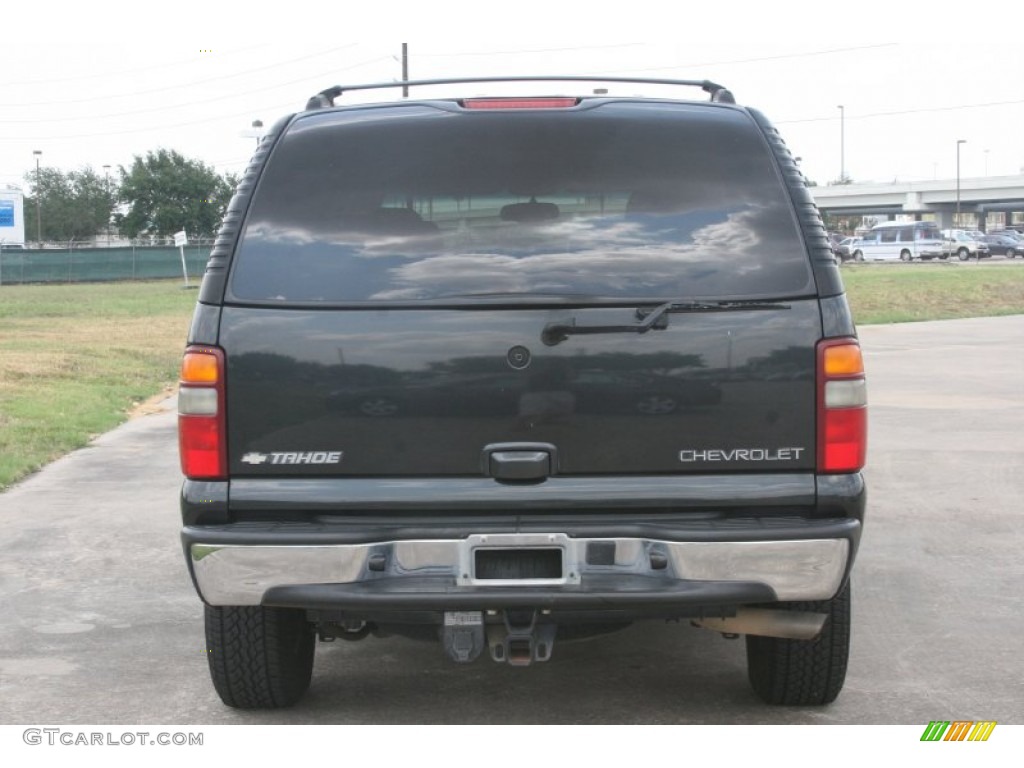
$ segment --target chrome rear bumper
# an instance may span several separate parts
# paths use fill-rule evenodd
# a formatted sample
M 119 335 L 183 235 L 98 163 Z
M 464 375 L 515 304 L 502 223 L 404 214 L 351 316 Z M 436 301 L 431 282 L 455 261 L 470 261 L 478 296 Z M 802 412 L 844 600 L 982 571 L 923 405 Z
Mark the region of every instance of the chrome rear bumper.
M 203 543 L 193 538 L 186 546 L 195 583 L 203 600 L 212 605 L 261 605 L 270 590 L 313 585 L 364 592 L 386 586 L 387 594 L 402 595 L 402 606 L 408 607 L 423 590 L 402 592 L 402 585 L 433 584 L 427 603 L 433 607 L 443 604 L 446 594 L 463 607 L 469 594 L 486 608 L 488 598 L 497 604 L 504 589 L 518 596 L 531 593 L 550 601 L 585 594 L 589 584 L 601 583 L 601 596 L 614 595 L 616 603 L 629 605 L 631 598 L 663 592 L 667 603 L 680 588 L 699 597 L 702 582 L 707 584 L 709 600 L 716 592 L 713 587 L 752 584 L 769 588 L 777 601 L 828 600 L 839 590 L 850 560 L 850 541 L 844 538 L 766 541 L 680 542 L 643 538 L 579 538 L 560 533 L 501 533 L 472 535 L 462 539 L 407 540 L 352 544 L 286 544 L 282 545 Z M 556 550 L 561 566 L 551 577 L 496 579 L 477 574 L 477 551 L 486 550 Z

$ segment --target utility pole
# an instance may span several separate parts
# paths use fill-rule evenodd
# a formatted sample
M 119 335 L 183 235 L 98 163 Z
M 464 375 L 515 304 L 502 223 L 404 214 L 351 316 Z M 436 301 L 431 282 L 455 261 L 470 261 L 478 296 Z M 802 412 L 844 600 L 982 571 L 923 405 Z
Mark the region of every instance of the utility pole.
M 403 83 L 408 83 L 409 78 L 408 65 L 408 43 L 402 43 L 402 79 Z M 409 94 L 408 85 L 403 85 L 403 98 L 407 98 Z
M 840 112 L 840 151 L 841 165 L 840 182 L 844 184 L 846 180 L 845 163 L 845 114 L 844 105 L 836 105 Z
M 108 204 L 110 201 L 110 192 L 109 175 L 110 165 L 107 164 L 102 166 L 105 173 L 105 191 L 107 196 Z M 109 248 L 111 244 L 110 219 L 112 211 L 108 211 L 106 233 L 107 247 Z
M 37 212 L 37 247 L 42 248 L 41 227 L 41 209 L 40 174 L 40 170 L 39 159 L 42 153 L 41 149 L 33 151 L 36 161 L 36 186 L 35 193 Z
M 962 144 L 966 143 L 966 140 L 957 140 L 956 145 L 956 214 L 954 222 L 954 229 L 959 228 L 960 210 L 960 148 Z

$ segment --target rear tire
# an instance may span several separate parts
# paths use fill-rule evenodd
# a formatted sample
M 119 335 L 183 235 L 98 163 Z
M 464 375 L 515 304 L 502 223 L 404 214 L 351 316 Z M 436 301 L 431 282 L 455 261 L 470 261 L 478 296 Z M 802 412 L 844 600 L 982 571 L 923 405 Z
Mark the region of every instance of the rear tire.
M 287 707 L 296 703 L 306 691 L 310 683 L 315 649 L 315 635 L 302 610 L 245 606 L 215 607 L 205 606 L 206 637 L 210 672 L 215 689 L 224 703 L 234 708 L 259 709 Z
M 853 257 L 854 262 L 864 262 L 864 256 L 862 252 L 858 250 L 854 252 Z
M 904 262 L 908 262 L 912 261 L 912 257 L 911 253 L 907 250 L 903 250 L 900 254 L 900 259 Z
M 957 252 L 958 259 L 961 261 L 966 261 L 969 259 L 970 255 L 969 251 L 965 248 L 960 248 Z
M 811 706 L 828 704 L 835 700 L 843 686 L 848 662 L 851 618 L 850 599 L 850 586 L 848 585 L 832 600 L 781 604 L 788 610 L 824 613 L 828 615 L 821 634 L 814 640 L 796 640 L 751 636 L 746 637 L 749 680 L 756 693 L 768 704 L 796 706 Z

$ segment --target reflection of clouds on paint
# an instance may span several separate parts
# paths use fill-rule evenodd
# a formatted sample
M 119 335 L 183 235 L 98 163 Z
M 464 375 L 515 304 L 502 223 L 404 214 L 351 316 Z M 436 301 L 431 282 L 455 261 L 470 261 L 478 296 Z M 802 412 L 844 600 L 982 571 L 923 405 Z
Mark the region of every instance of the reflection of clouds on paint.
M 343 364 L 351 366 L 377 366 L 403 372 L 424 371 L 452 354 L 452 339 L 458 338 L 458 357 L 493 358 L 497 351 L 502 359 L 512 341 L 534 348 L 540 344 L 541 331 L 547 322 L 576 318 L 580 324 L 631 324 L 637 321 L 632 308 L 568 310 L 530 309 L 507 313 L 480 308 L 470 321 L 462 311 L 422 309 L 414 325 L 400 312 L 357 311 L 346 314 L 344 322 L 326 321 L 323 312 L 297 309 L 283 314 L 269 334 L 263 310 L 235 308 L 226 316 L 222 332 L 238 356 L 251 353 L 279 355 L 286 349 L 288 358 L 330 366 L 342 363 L 338 350 L 344 350 Z M 817 313 L 816 302 L 794 303 L 791 312 L 757 312 L 755 329 L 750 314 L 674 315 L 669 318 L 667 334 L 684 333 L 688 352 L 699 355 L 708 368 L 745 365 L 750 359 L 764 355 L 778 335 L 791 333 L 792 328 L 810 320 L 805 313 Z M 638 354 L 639 337 L 633 334 L 610 334 L 601 337 L 600 351 L 609 354 Z M 647 344 L 662 345 L 663 335 L 643 337 Z M 734 343 L 726 345 L 731 330 Z

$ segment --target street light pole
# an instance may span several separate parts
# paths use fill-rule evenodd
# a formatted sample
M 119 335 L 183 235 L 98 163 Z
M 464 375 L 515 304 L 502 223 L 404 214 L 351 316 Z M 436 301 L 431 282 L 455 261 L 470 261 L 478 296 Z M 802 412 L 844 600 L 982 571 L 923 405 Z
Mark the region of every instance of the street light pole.
M 40 197 L 41 193 L 40 186 L 40 162 L 41 150 L 33 150 L 36 162 L 36 186 L 35 193 L 37 212 L 37 247 L 42 248 L 41 227 L 41 204 Z
M 845 169 L 845 111 L 843 105 L 837 105 L 840 112 L 840 144 L 841 164 L 840 183 L 845 182 L 846 178 Z
M 408 43 L 402 43 L 402 79 L 403 83 L 408 83 L 409 78 L 408 55 Z M 409 94 L 409 90 L 408 85 L 403 85 L 403 98 L 407 98 Z
M 105 173 L 105 190 L 108 204 L 109 206 L 110 200 L 109 173 L 110 166 L 111 165 L 107 164 L 102 166 Z M 108 211 L 106 231 L 107 238 L 107 247 L 109 248 L 111 243 L 110 232 L 110 216 L 111 212 L 109 209 Z
M 953 229 L 959 228 L 960 212 L 960 198 L 961 194 L 960 189 L 960 146 L 966 142 L 966 140 L 957 140 L 956 145 L 956 212 Z

